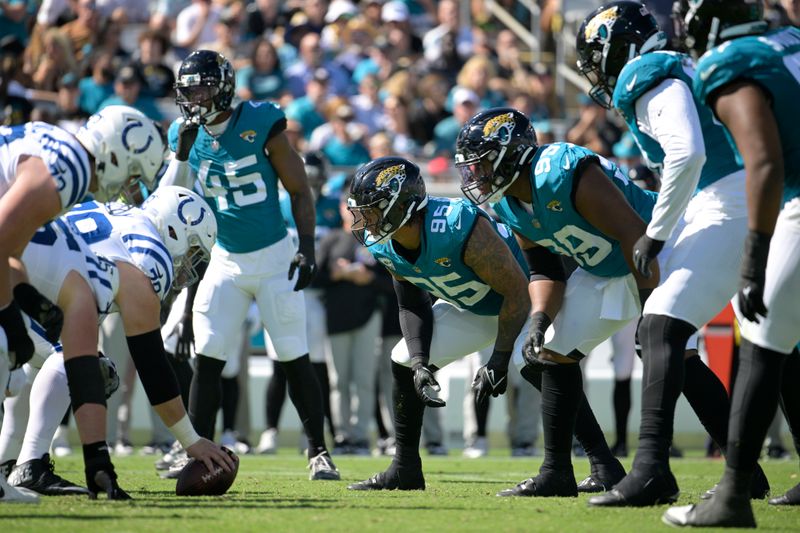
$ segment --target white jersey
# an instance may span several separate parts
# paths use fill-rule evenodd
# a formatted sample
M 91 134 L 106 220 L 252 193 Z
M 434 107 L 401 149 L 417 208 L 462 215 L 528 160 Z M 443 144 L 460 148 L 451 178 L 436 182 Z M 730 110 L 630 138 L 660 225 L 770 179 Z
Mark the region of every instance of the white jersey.
M 0 196 L 4 195 L 16 180 L 17 166 L 21 158 L 28 156 L 38 157 L 43 161 L 56 184 L 61 201 L 62 214 L 66 212 L 74 205 L 82 200 L 87 194 L 92 174 L 92 170 L 88 153 L 75 137 L 64 130 L 55 126 L 41 122 L 30 122 L 23 125 L 11 126 L 0 126 Z
M 113 305 L 119 285 L 119 272 L 112 261 L 96 254 L 63 220 L 57 219 L 42 226 L 34 235 L 24 251 L 22 257 L 30 282 L 36 288 L 46 297 L 54 302 L 58 302 L 58 296 L 67 275 L 74 270 L 83 277 L 93 290 L 97 304 L 97 311 L 101 318 L 113 311 Z
M 150 278 L 154 290 L 162 302 L 167 297 L 173 282 L 173 261 L 156 228 L 141 209 L 117 203 L 105 204 L 93 201 L 77 205 L 68 213 L 62 217 L 83 239 L 95 253 L 116 261 L 132 263 Z

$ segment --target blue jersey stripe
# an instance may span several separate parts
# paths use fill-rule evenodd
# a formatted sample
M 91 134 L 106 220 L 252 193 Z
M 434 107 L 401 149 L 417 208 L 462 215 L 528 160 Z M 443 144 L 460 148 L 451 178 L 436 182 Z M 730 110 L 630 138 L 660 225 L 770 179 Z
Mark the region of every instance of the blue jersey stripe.
M 71 152 L 75 160 L 80 166 L 80 168 L 75 167 L 70 158 L 58 150 L 54 149 L 52 151 L 57 155 L 58 159 L 63 160 L 68 166 L 72 172 L 73 180 L 69 203 L 71 205 L 82 199 L 78 196 L 84 194 L 88 190 L 89 170 L 83 163 L 82 159 L 73 146 L 68 143 L 50 136 L 49 134 L 43 133 L 42 138 L 56 144 L 59 148 L 64 147 Z
M 96 271 L 88 270 L 89 277 L 96 280 L 100 283 L 110 291 L 113 289 L 111 284 L 106 277 L 102 276 Z
M 139 247 L 129 247 L 130 254 L 139 254 L 151 257 L 161 264 L 164 269 L 167 281 L 163 291 L 165 295 L 170 288 L 172 282 L 170 274 L 171 264 L 166 261 L 164 257 L 155 250 L 151 248 Z
M 168 249 L 162 242 L 151 237 L 146 235 L 133 233 L 128 233 L 122 236 L 123 243 L 124 242 L 128 248 L 130 243 L 128 242 L 141 240 L 153 244 L 163 252 L 169 260 L 170 263 L 172 263 L 172 257 Z
M 31 329 L 36 333 L 43 338 L 46 338 L 46 333 L 43 327 L 35 321 L 31 319 L 30 323 L 31 325 Z M 61 351 L 61 346 L 59 342 L 55 344 L 51 344 L 56 351 Z

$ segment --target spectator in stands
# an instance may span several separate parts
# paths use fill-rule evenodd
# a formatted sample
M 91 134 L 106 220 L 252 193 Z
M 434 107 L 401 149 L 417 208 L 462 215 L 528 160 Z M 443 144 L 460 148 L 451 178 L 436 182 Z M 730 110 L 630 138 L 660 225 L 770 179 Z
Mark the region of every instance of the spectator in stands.
M 412 158 L 420 154 L 420 147 L 415 141 L 411 135 L 409 120 L 408 105 L 405 99 L 399 96 L 389 95 L 384 102 L 384 107 L 386 115 L 386 131 L 389 135 L 392 141 L 392 152 L 396 155 L 408 158 Z
M 327 118 L 333 134 L 321 145 L 321 150 L 328 158 L 331 164 L 335 166 L 356 166 L 369 161 L 369 154 L 364 144 L 364 138 L 365 128 L 354 122 L 354 113 L 349 104 L 343 102 L 336 105 L 328 106 L 329 112 Z
M 134 65 L 142 73 L 144 83 L 142 93 L 153 98 L 166 98 L 174 96 L 174 89 L 175 77 L 173 71 L 165 63 L 164 58 L 169 46 L 169 42 L 162 32 L 147 30 L 140 34 L 138 41 L 138 47 L 139 57 Z
M 360 2 L 363 19 L 372 27 L 379 29 L 383 21 L 382 18 L 382 7 L 385 0 L 368 0 Z
M 537 103 L 539 119 L 560 116 L 562 112 L 562 103 L 559 96 L 555 93 L 555 79 L 553 76 L 551 67 L 547 63 L 540 62 L 533 65 L 533 71 L 528 78 L 528 86 L 526 92 L 528 92 L 533 96 Z
M 472 53 L 472 30 L 470 26 L 460 24 L 459 17 L 459 3 L 455 0 L 440 0 L 437 9 L 437 17 L 439 25 L 425 33 L 423 40 L 424 57 L 431 66 L 441 66 L 436 69 L 446 73 L 455 74 L 463 61 L 467 60 Z
M 440 74 L 432 73 L 424 76 L 417 85 L 416 93 L 417 97 L 412 100 L 408 111 L 411 135 L 420 146 L 424 146 L 434 139 L 434 131 L 437 124 L 449 116 L 445 108 L 449 87 L 447 80 Z
M 612 156 L 612 146 L 619 140 L 622 130 L 607 119 L 606 110 L 595 103 L 585 93 L 578 96 L 580 105 L 579 118 L 567 132 L 566 140 L 571 143 L 588 148 L 598 154 L 607 157 Z
M 150 17 L 149 24 L 150 29 L 168 34 L 174 30 L 177 17 L 182 10 L 189 6 L 192 0 L 154 0 Z
M 5 36 L 14 35 L 24 44 L 29 40 L 29 31 L 30 23 L 34 16 L 38 7 L 38 2 L 35 0 L 5 0 L 0 3 L 0 35 Z
M 36 14 L 36 26 L 45 29 L 51 26 L 58 26 L 62 25 L 67 21 L 73 19 L 75 15 L 72 10 L 69 0 L 41 0 L 39 8 Z
M 480 107 L 485 109 L 487 108 L 498 107 L 506 105 L 505 97 L 500 93 L 490 88 L 490 80 L 495 77 L 495 72 L 494 67 L 491 61 L 488 57 L 482 55 L 474 56 L 465 63 L 458 75 L 457 80 L 457 86 L 451 90 L 451 107 L 454 102 L 452 102 L 452 97 L 458 88 L 464 88 L 472 90 L 478 97 Z
M 367 56 L 358 62 L 354 68 L 352 78 L 354 82 L 360 83 L 364 76 L 371 74 L 375 75 L 381 83 L 386 80 L 391 76 L 396 66 L 391 59 L 389 54 L 391 46 L 387 40 L 382 36 L 376 38 L 372 46 L 367 48 Z
M 378 35 L 379 28 L 371 27 L 368 24 L 363 18 L 357 17 L 349 19 L 342 35 L 343 47 L 336 55 L 334 60 L 349 72 L 353 73 L 360 62 L 369 57 L 369 50 Z
M 102 30 L 101 23 L 102 22 L 96 7 L 95 0 L 77 0 L 74 5 L 77 18 L 63 25 L 61 29 L 68 38 L 71 43 L 73 52 L 77 61 L 82 63 L 84 59 L 91 55 Z
M 268 100 L 279 101 L 286 91 L 286 84 L 277 51 L 268 38 L 262 37 L 256 40 L 251 53 L 249 65 L 237 70 L 237 96 L 243 100 Z
M 242 54 L 240 52 L 239 41 L 240 23 L 237 15 L 234 9 L 226 8 L 221 11 L 221 13 L 214 26 L 216 38 L 212 43 L 208 44 L 205 48 L 219 52 L 231 62 L 236 70 L 244 64 L 240 58 Z
M 349 73 L 333 62 L 324 60 L 323 53 L 320 43 L 320 37 L 317 33 L 309 32 L 301 39 L 298 50 L 299 54 L 298 61 L 286 69 L 285 73 L 289 90 L 295 98 L 302 97 L 305 92 L 306 85 L 316 71 L 321 68 L 329 73 L 329 92 L 334 95 L 348 96 L 352 93 Z
M 392 0 L 383 5 L 381 13 L 385 31 L 390 47 L 389 57 L 400 66 L 410 66 L 415 60 L 421 56 L 423 49 L 422 40 L 415 34 L 410 22 L 410 13 L 407 4 L 399 0 Z
M 434 154 L 438 156 L 452 157 L 455 152 L 455 144 L 458 134 L 463 126 L 470 118 L 476 114 L 479 109 L 480 101 L 478 95 L 473 91 L 463 87 L 459 87 L 452 94 L 453 110 L 453 114 L 439 122 L 436 126 L 434 132 Z
M 496 75 L 491 81 L 493 89 L 503 93 L 508 98 L 517 91 L 521 90 L 525 91 L 529 90 L 529 79 L 531 71 L 530 66 L 521 60 L 521 54 L 517 37 L 511 30 L 504 29 L 497 34 L 494 48 L 495 54 L 493 58 Z
M 521 91 L 516 94 L 511 100 L 511 106 L 523 113 L 529 120 L 534 121 L 545 119 L 549 116 L 549 112 L 547 108 L 543 103 L 539 101 L 531 94 L 527 92 Z
M 80 96 L 79 97 L 79 109 L 89 115 L 96 113 L 100 108 L 100 106 L 106 99 L 114 94 L 114 88 L 113 83 L 114 77 L 113 54 L 107 50 L 101 49 L 95 50 L 90 59 L 91 63 L 91 75 L 80 80 L 79 85 Z
M 625 173 L 634 168 L 642 164 L 641 152 L 634 139 L 633 135 L 629 132 L 625 132 L 617 143 L 613 144 L 612 151 L 615 161 L 621 170 Z
M 320 35 L 325 25 L 325 16 L 327 8 L 327 0 L 305 0 L 296 3 L 302 4 L 302 8 L 294 11 L 289 20 L 284 38 L 286 42 L 299 49 L 301 39 L 309 33 Z
M 109 97 L 100 104 L 100 110 L 111 105 L 127 105 L 139 110 L 149 118 L 156 122 L 162 122 L 166 119 L 155 102 L 151 97 L 142 94 L 142 81 L 141 76 L 137 69 L 132 65 L 126 65 L 120 69 L 116 76 L 114 83 L 114 95 Z
M 358 10 L 354 4 L 349 0 L 333 0 L 330 4 L 324 18 L 326 25 L 322 30 L 320 37 L 320 43 L 323 50 L 334 55 L 339 53 L 344 49 L 348 23 L 354 17 L 358 14 Z
M 7 126 L 22 124 L 29 121 L 34 106 L 27 96 L 31 91 L 23 86 L 19 81 L 22 69 L 21 53 L 24 48 L 20 40 L 15 35 L 9 35 L 0 39 L 0 125 Z
M 73 73 L 67 73 L 60 79 L 57 97 L 57 106 L 58 114 L 56 118 L 56 124 L 67 131 L 74 134 L 85 122 L 88 115 L 80 110 L 78 103 L 80 91 L 78 86 L 79 78 Z
M 368 134 L 372 135 L 385 128 L 386 122 L 386 115 L 384 109 L 384 105 L 381 101 L 379 95 L 380 84 L 377 78 L 374 74 L 369 74 L 364 77 L 359 84 L 359 93 L 350 99 L 350 103 L 354 110 L 356 122 L 363 124 L 367 127 Z
M 245 10 L 244 21 L 244 38 L 246 41 L 265 36 L 267 33 L 286 26 L 286 13 L 282 8 L 283 2 L 280 0 L 255 0 L 248 4 Z
M 319 68 L 314 71 L 312 76 L 306 83 L 305 95 L 293 100 L 286 108 L 287 119 L 296 121 L 301 125 L 304 138 L 308 140 L 315 129 L 324 123 L 323 108 L 328 97 L 328 90 L 330 75 L 325 69 Z
M 533 123 L 534 130 L 536 134 L 539 145 L 550 144 L 557 141 L 554 133 L 552 123 L 548 120 L 541 120 Z
M 44 53 L 39 59 L 31 72 L 33 87 L 38 90 L 52 92 L 57 91 L 59 81 L 66 73 L 78 73 L 78 67 L 69 40 L 59 28 L 49 28 L 44 35 Z
M 178 54 L 182 58 L 193 50 L 200 49 L 213 43 L 216 38 L 214 28 L 222 9 L 210 0 L 192 0 L 191 4 L 181 10 L 176 19 L 174 37 L 174 41 Z

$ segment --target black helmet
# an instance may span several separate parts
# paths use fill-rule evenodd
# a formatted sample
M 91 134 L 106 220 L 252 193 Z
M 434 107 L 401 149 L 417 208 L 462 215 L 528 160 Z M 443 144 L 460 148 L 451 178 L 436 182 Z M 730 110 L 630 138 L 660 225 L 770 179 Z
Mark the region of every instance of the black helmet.
M 428 199 L 423 179 L 418 166 L 406 159 L 399 157 L 383 157 L 363 165 L 357 169 L 351 184 L 348 202 L 348 210 L 353 214 L 354 220 L 352 230 L 357 239 L 367 246 L 385 242 L 417 212 L 426 205 Z
M 320 151 L 311 151 L 306 153 L 303 157 L 305 169 L 309 184 L 316 199 L 320 196 L 321 191 L 328 178 L 328 161 L 326 156 Z
M 455 164 L 461 175 L 461 190 L 470 201 L 477 205 L 487 201 L 495 202 L 500 200 L 504 191 L 516 180 L 524 166 L 530 163 L 538 148 L 535 132 L 528 118 L 514 108 L 494 108 L 480 112 L 473 117 L 462 127 L 456 142 Z
M 576 42 L 579 71 L 593 84 L 589 94 L 595 102 L 608 109 L 611 107 L 611 100 L 618 76 L 627 62 L 637 56 L 650 51 L 663 49 L 667 43 L 667 36 L 658 26 L 657 22 L 644 5 L 634 1 L 618 1 L 605 4 L 594 11 L 586 17 L 578 32 Z
M 230 62 L 220 53 L 208 50 L 200 50 L 192 53 L 181 63 L 175 85 L 177 93 L 176 102 L 179 107 L 184 118 L 188 119 L 199 115 L 202 123 L 212 120 L 220 113 L 230 109 L 235 89 L 235 74 Z
M 764 19 L 763 0 L 704 0 L 699 2 L 695 0 L 676 0 L 673 5 L 672 17 L 675 30 L 676 47 L 679 45 L 689 50 L 697 58 L 707 50 L 716 46 L 727 40 L 747 35 L 762 33 L 767 30 L 768 24 Z

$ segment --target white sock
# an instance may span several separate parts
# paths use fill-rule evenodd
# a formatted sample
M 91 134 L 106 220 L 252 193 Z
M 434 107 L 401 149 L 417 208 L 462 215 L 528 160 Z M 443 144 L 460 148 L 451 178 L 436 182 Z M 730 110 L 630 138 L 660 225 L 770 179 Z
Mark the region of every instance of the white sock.
M 48 358 L 33 383 L 30 395 L 30 413 L 29 420 L 22 446 L 18 459 L 18 465 L 34 459 L 39 459 L 48 452 L 54 435 L 70 403 L 69 389 L 62 355 L 58 354 Z
M 17 396 L 5 398 L 3 406 L 5 412 L 2 427 L 0 431 L 0 464 L 11 460 L 16 460 L 19 454 L 26 429 L 29 411 L 29 399 L 31 387 L 31 383 L 25 383 Z

